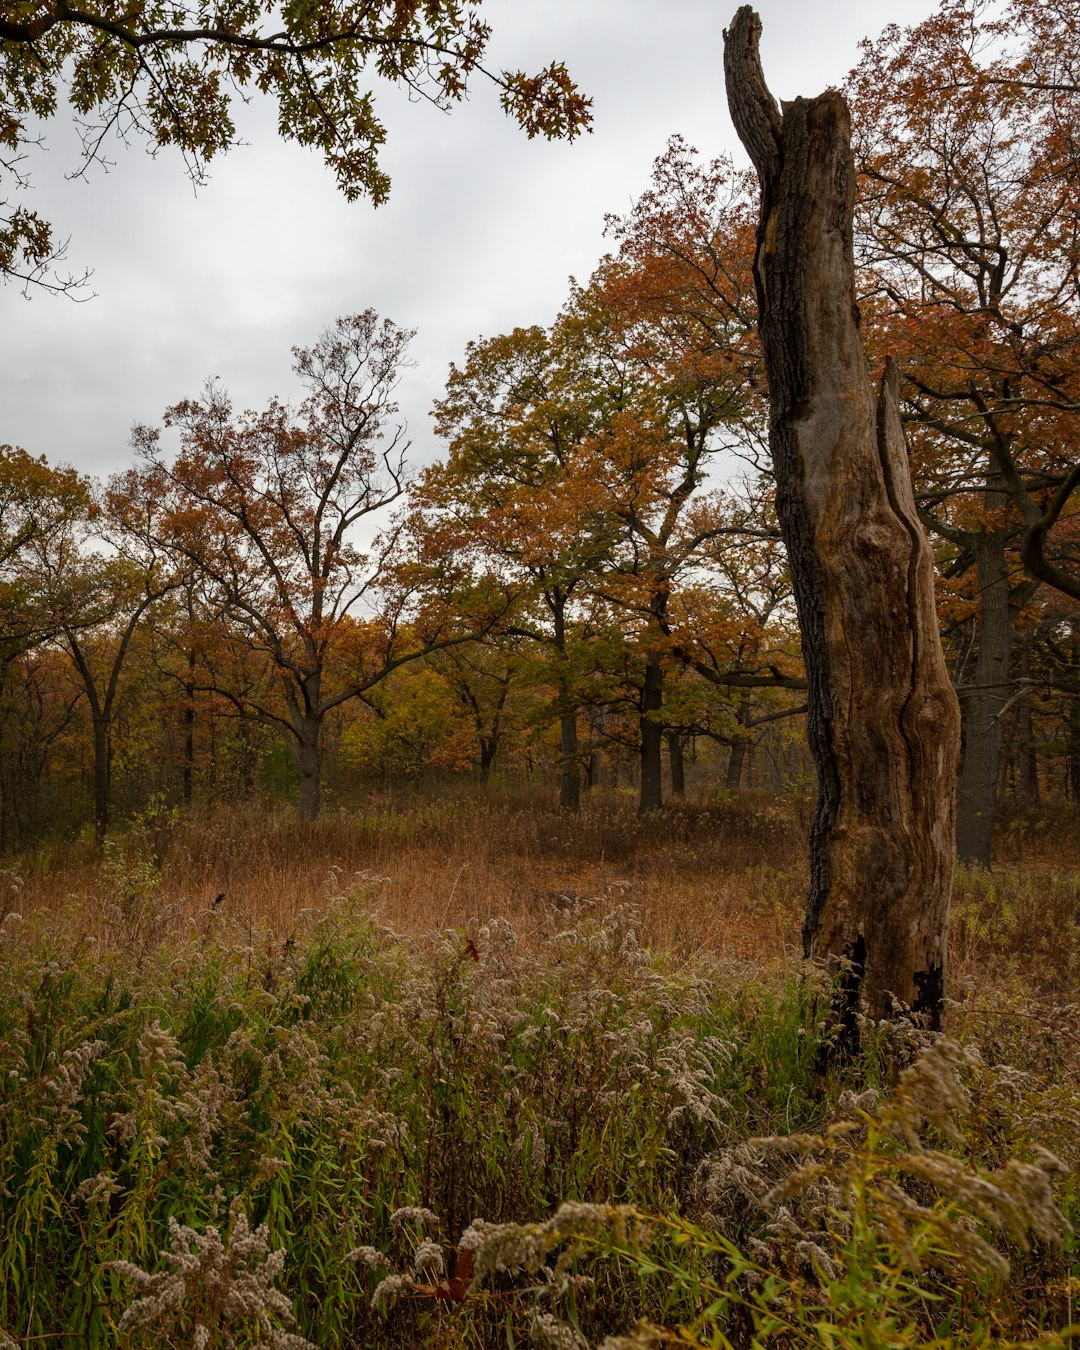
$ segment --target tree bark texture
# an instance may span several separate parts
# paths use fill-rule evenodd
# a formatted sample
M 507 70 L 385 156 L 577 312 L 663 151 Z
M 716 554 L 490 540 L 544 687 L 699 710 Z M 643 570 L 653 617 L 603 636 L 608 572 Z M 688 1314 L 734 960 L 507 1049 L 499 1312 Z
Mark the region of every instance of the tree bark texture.
M 299 770 L 299 819 L 306 823 L 313 822 L 318 816 L 320 804 L 321 772 L 321 759 L 319 741 L 321 726 L 321 717 L 307 716 L 302 720 L 296 746 L 296 758 Z
M 963 753 L 958 792 L 957 843 L 958 857 L 962 862 L 990 869 L 994 808 L 1003 735 L 1002 713 L 1009 696 L 1012 630 L 1008 572 L 1004 534 L 997 530 L 974 535 L 974 551 L 978 584 L 978 600 L 975 667 L 969 689 L 964 694 Z
M 899 411 L 897 371 L 887 368 L 876 404 L 869 384 L 855 301 L 852 226 L 855 180 L 847 105 L 835 90 L 779 109 L 765 85 L 758 54 L 761 20 L 744 5 L 725 37 L 725 69 L 731 117 L 761 179 L 761 206 L 755 266 L 761 336 L 770 391 L 770 444 L 777 486 L 777 507 L 793 577 L 808 683 L 808 736 L 817 774 L 818 800 L 810 836 L 811 879 L 803 935 L 806 955 L 845 961 L 840 1013 L 849 1041 L 857 1037 L 855 1015 L 888 1016 L 897 1001 L 938 1026 L 942 1015 L 948 917 L 955 857 L 954 809 L 959 714 L 941 649 L 934 603 L 932 554 L 916 514 Z

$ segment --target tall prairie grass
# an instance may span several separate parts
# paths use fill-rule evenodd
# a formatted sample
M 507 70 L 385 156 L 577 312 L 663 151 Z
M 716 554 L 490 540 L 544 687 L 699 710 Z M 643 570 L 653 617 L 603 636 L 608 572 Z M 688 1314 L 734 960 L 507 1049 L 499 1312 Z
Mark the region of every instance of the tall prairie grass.
M 622 795 L 592 798 L 579 817 L 562 814 L 547 801 L 524 795 L 455 792 L 372 797 L 358 808 L 327 809 L 315 824 L 299 827 L 294 812 L 246 807 L 186 817 L 159 807 L 141 816 L 116 844 L 156 868 L 158 924 L 198 926 L 210 909 L 284 935 L 355 877 L 380 877 L 379 913 L 400 932 L 417 933 L 498 917 L 510 918 L 523 934 L 543 937 L 571 899 L 633 892 L 649 943 L 693 952 L 705 947 L 756 960 L 773 960 L 797 944 L 805 863 L 799 825 L 765 794 L 734 802 L 668 809 L 645 823 L 636 818 L 633 799 Z M 20 906 L 79 916 L 88 932 L 117 928 L 117 883 L 87 838 L 22 860 Z
M 183 819 L 157 806 L 112 838 L 99 858 L 84 846 L 23 861 L 3 878 L 0 931 L 0 1345 L 395 1347 L 689 1345 L 868 1346 L 1065 1344 L 1080 1298 L 1080 1266 L 1068 1223 L 1080 1216 L 1080 1017 L 1076 1002 L 1077 894 L 1067 875 L 1033 859 L 994 875 L 959 878 L 950 1043 L 935 1042 L 904 1024 L 865 1027 L 858 1064 L 831 1063 L 824 979 L 795 956 L 803 882 L 798 826 L 768 799 L 675 809 L 643 825 L 620 799 L 592 802 L 576 823 L 525 799 L 414 799 L 333 813 L 306 831 L 285 815 Z

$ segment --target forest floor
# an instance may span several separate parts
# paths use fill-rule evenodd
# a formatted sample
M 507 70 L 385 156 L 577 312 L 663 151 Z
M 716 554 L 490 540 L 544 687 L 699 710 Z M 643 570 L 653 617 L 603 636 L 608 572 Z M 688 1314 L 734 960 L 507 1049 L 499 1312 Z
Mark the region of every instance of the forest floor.
M 100 857 L 84 840 L 14 859 L 0 883 L 0 1344 L 119 1346 L 557 1347 L 695 1345 L 880 1347 L 1065 1344 L 1080 1316 L 1080 1249 L 1067 1227 L 1080 1217 L 1080 820 L 1066 807 L 1002 818 L 994 872 L 959 872 L 951 936 L 949 1038 L 936 1040 L 902 1022 L 864 1027 L 862 1058 L 841 1063 L 831 1051 L 826 978 L 802 961 L 799 933 L 805 883 L 805 804 L 753 794 L 675 807 L 639 822 L 632 797 L 595 795 L 573 819 L 533 796 L 459 790 L 370 796 L 301 827 L 289 811 L 224 810 L 188 817 L 159 807 L 114 832 Z

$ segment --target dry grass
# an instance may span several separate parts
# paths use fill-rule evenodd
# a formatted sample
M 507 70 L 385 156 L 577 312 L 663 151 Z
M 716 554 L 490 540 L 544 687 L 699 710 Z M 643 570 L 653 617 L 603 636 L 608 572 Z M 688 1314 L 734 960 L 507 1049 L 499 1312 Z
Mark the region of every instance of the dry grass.
M 378 917 L 400 932 L 416 934 L 509 917 L 523 934 L 542 938 L 583 907 L 603 911 L 630 896 L 644 911 L 644 934 L 651 945 L 689 952 L 712 949 L 746 961 L 770 962 L 797 948 L 805 871 L 798 825 L 765 796 L 712 806 L 674 808 L 647 822 L 637 821 L 631 798 L 609 796 L 589 799 L 579 817 L 568 817 L 533 797 L 456 793 L 440 797 L 417 795 L 397 801 L 375 796 L 359 809 L 331 808 L 313 826 L 300 826 L 291 811 L 261 812 L 244 807 L 183 819 L 159 815 L 145 827 L 145 845 L 157 867 L 157 916 L 185 928 L 202 922 L 210 911 L 283 937 L 358 878 L 365 888 L 379 878 Z M 19 909 L 65 913 L 89 934 L 99 935 L 117 924 L 117 879 L 85 843 L 22 862 Z
M 991 875 L 960 872 L 954 926 L 952 1049 L 964 1079 L 938 1076 L 904 1098 L 904 1067 L 928 1038 L 908 1023 L 866 1025 L 861 1059 L 825 1068 L 829 1039 L 823 973 L 797 959 L 806 857 L 797 807 L 756 796 L 673 809 L 640 823 L 628 798 L 596 797 L 572 820 L 533 798 L 455 793 L 370 800 L 302 828 L 291 814 L 233 810 L 191 820 L 157 807 L 113 834 L 99 858 L 87 844 L 26 858 L 0 879 L 0 1173 L 0 1342 L 72 1336 L 97 1347 L 190 1345 L 192 1308 L 224 1323 L 228 1279 L 245 1280 L 284 1327 L 290 1301 L 303 1334 L 322 1345 L 472 1347 L 502 1344 L 583 1346 L 646 1315 L 671 1326 L 722 1304 L 737 1345 L 751 1345 L 749 1318 L 774 1318 L 742 1275 L 780 1280 L 792 1321 L 784 1344 L 817 1346 L 824 1307 L 848 1322 L 853 1289 L 868 1324 L 900 1330 L 873 1343 L 912 1350 L 934 1324 L 943 1346 L 1012 1345 L 1072 1321 L 1077 1247 L 1045 1240 L 1080 1205 L 1080 1040 L 1075 1000 L 1080 948 L 1077 876 L 1032 848 Z M 448 1261 L 477 1215 L 490 1235 L 564 1235 L 559 1220 L 630 1203 L 652 1212 L 672 1239 L 637 1272 L 635 1250 L 564 1284 L 501 1276 L 444 1310 L 427 1260 Z M 1001 1226 L 983 1202 L 1044 1207 L 1033 1245 L 1023 1224 L 965 1273 L 972 1195 L 989 1231 Z M 899 1102 L 963 1107 L 963 1140 L 939 1121 L 876 1135 L 869 1104 L 899 1082 Z M 763 1212 L 792 1151 L 816 1188 L 798 1186 L 771 1219 Z M 394 1218 L 421 1207 L 439 1216 L 434 1243 L 402 1238 Z M 861 1237 L 834 1183 L 877 1204 L 886 1204 Z M 378 1292 L 389 1282 L 409 1296 L 385 1318 Z M 184 1299 L 163 1299 L 183 1265 Z M 837 1112 L 857 1113 L 857 1126 L 827 1127 Z M 898 1191 L 891 1173 L 906 1169 L 914 1185 Z M 881 1254 L 885 1228 L 903 1248 Z
M 329 897 L 354 889 L 377 892 L 376 916 L 399 933 L 419 935 L 509 918 L 526 941 L 541 942 L 583 911 L 601 915 L 630 898 L 643 914 L 642 937 L 651 947 L 687 956 L 704 951 L 764 967 L 787 963 L 801 952 L 800 928 L 806 881 L 805 811 L 796 803 L 749 792 L 719 803 L 678 805 L 640 822 L 631 795 L 594 794 L 577 817 L 561 814 L 546 797 L 456 788 L 391 796 L 373 793 L 357 807 L 331 806 L 314 825 L 301 826 L 291 810 L 238 806 L 189 817 L 161 810 L 141 818 L 103 862 L 86 841 L 17 861 L 21 894 L 8 908 L 63 916 L 64 926 L 113 945 L 130 937 L 121 930 L 142 924 L 189 934 L 215 919 L 280 941 L 324 912 Z M 957 988 L 1018 981 L 1066 1003 L 1080 997 L 1080 837 L 1076 810 L 1056 805 L 1039 816 L 1028 814 L 1003 818 L 995 873 L 959 870 L 954 902 L 950 960 Z

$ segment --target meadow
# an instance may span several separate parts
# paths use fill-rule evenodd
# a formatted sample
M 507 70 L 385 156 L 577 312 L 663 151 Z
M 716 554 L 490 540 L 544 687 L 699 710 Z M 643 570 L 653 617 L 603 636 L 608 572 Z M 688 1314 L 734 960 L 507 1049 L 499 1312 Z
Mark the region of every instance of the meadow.
M 575 819 L 532 796 L 458 790 L 371 796 L 300 828 L 290 812 L 244 809 L 188 817 L 157 804 L 109 837 L 101 855 L 85 840 L 12 859 L 0 884 L 0 1346 L 563 1347 L 729 1346 L 856 1347 L 1065 1345 L 1080 1315 L 1080 933 L 1080 831 L 1064 806 L 1002 821 L 995 871 L 959 873 L 952 930 L 948 1035 L 936 1039 L 903 1020 L 862 1027 L 862 1056 L 843 1061 L 830 1042 L 828 977 L 800 959 L 805 803 L 751 794 L 670 808 L 642 824 L 625 797 L 595 795 Z

